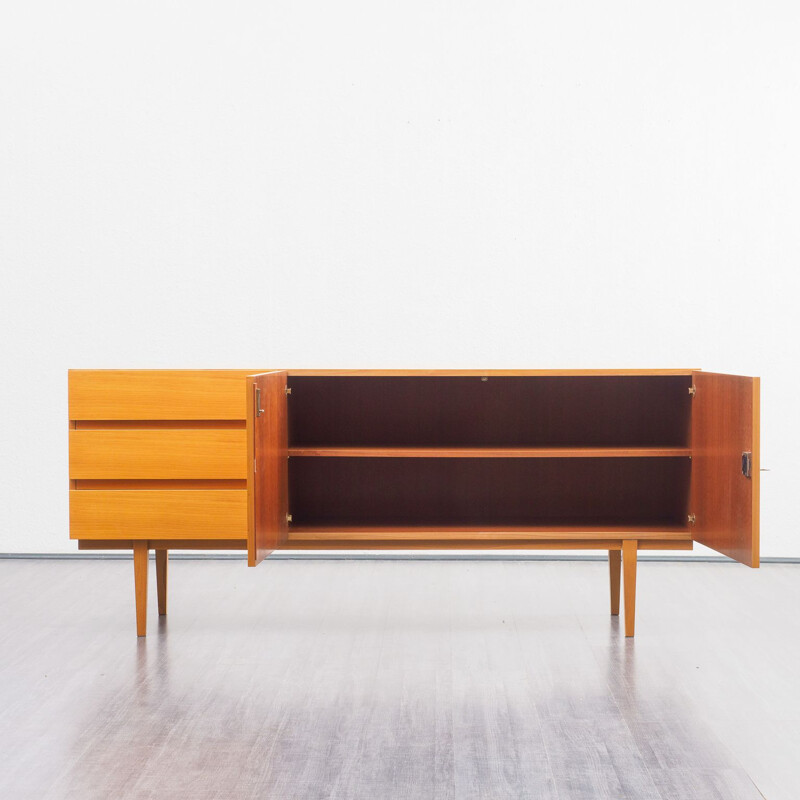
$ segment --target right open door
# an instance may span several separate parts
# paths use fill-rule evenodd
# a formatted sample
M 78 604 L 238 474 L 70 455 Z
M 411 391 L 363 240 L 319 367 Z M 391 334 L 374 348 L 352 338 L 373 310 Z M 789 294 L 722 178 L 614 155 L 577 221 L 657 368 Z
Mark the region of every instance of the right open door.
M 694 540 L 751 567 L 759 567 L 759 378 L 700 372 L 693 372 L 694 396 L 692 406 L 690 520 L 695 516 L 691 528 Z

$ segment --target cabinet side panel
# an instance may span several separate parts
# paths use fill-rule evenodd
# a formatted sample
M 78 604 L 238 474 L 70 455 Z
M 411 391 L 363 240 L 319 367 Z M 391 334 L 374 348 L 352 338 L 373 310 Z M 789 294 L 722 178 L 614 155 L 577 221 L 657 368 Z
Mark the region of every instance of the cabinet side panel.
M 692 412 L 692 464 L 690 513 L 696 515 L 692 530 L 694 540 L 751 567 L 759 567 L 759 397 L 760 381 L 756 378 L 702 372 L 695 374 L 694 383 L 696 389 Z M 749 476 L 746 466 L 749 453 Z

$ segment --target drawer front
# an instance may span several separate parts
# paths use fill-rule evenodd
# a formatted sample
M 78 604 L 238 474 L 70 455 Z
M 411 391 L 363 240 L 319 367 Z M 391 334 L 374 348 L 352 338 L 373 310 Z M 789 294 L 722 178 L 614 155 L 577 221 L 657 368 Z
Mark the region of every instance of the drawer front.
M 226 420 L 246 418 L 244 377 L 265 370 L 71 370 L 69 374 L 69 419 L 74 420 Z
M 159 489 L 155 490 L 71 490 L 70 495 L 70 531 L 72 539 L 245 539 L 247 535 L 247 489 Z
M 245 480 L 247 476 L 246 463 L 247 451 L 245 430 L 209 429 L 187 429 L 85 430 L 77 429 L 69 432 L 69 466 L 71 479 L 118 479 L 236 479 Z

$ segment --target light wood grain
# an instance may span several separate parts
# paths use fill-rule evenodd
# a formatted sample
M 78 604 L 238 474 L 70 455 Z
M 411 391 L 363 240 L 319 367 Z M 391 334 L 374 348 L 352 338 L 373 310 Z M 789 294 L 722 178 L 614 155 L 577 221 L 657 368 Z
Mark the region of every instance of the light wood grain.
M 515 549 L 548 550 L 578 549 L 583 550 L 621 550 L 622 540 L 600 540 L 538 539 L 536 540 L 482 543 L 476 539 L 466 544 L 464 549 L 477 550 Z M 200 540 L 159 539 L 150 542 L 153 547 L 175 550 L 247 550 L 247 540 L 208 539 Z M 85 540 L 78 540 L 78 550 L 130 550 L 133 544 L 132 540 L 117 539 L 103 540 Z M 676 551 L 675 550 L 693 550 L 693 541 L 689 538 L 681 540 L 643 540 L 639 542 L 639 549 Z M 438 543 L 428 543 L 428 546 L 412 546 L 401 542 L 381 541 L 369 549 L 384 550 L 394 549 L 407 550 L 440 549 Z M 287 543 L 280 549 L 291 550 L 320 549 L 319 543 L 313 541 L 304 546 L 297 542 Z M 335 543 L 328 541 L 325 545 L 325 549 L 362 549 L 350 541 L 342 542 L 343 547 L 336 547 Z
M 563 536 L 546 539 L 496 538 L 477 537 L 458 539 L 437 539 L 433 538 L 417 540 L 400 539 L 396 540 L 388 539 L 371 540 L 333 539 L 327 540 L 323 543 L 318 540 L 289 539 L 285 549 L 294 550 L 374 550 L 378 551 L 473 550 L 491 551 L 502 550 L 620 550 L 622 546 L 622 539 L 576 539 Z M 639 549 L 664 550 L 691 550 L 693 545 L 689 538 L 680 540 L 641 540 Z
M 754 377 L 753 382 L 751 417 L 752 437 L 752 475 L 751 479 L 753 483 L 751 494 L 751 542 L 750 565 L 754 567 L 760 566 L 760 486 L 761 458 L 760 437 L 761 427 L 760 421 L 761 395 L 760 377 Z
M 333 540 L 358 542 L 388 539 L 395 541 L 415 541 L 433 539 L 442 541 L 474 538 L 489 541 L 493 539 L 551 539 L 559 535 L 571 540 L 588 539 L 602 540 L 633 533 L 639 538 L 666 540 L 691 540 L 691 534 L 684 525 L 639 525 L 622 523 L 605 525 L 551 523 L 539 525 L 505 525 L 501 524 L 486 526 L 465 525 L 403 526 L 341 526 L 337 525 L 323 526 L 294 525 L 290 527 L 287 547 L 297 540 L 318 541 L 322 547 L 328 541 Z
M 156 549 L 177 550 L 247 550 L 247 543 L 246 539 L 200 539 L 196 540 L 188 539 L 167 539 L 159 538 L 151 541 L 151 546 Z M 117 539 L 83 539 L 78 541 L 78 550 L 130 550 L 133 545 L 133 540 Z
M 147 592 L 149 560 L 148 555 L 148 541 L 138 541 L 133 544 L 134 587 L 135 591 L 135 601 L 137 636 L 142 637 L 146 636 L 147 610 Z
M 246 376 L 259 370 L 70 370 L 69 375 L 69 417 L 73 420 L 225 420 L 246 418 L 244 383 Z
M 205 429 L 189 430 L 160 430 L 71 430 L 69 437 L 69 457 L 70 479 L 246 479 L 246 430 Z
M 74 490 L 70 491 L 70 534 L 73 539 L 119 539 L 137 540 L 161 538 L 168 539 L 241 539 L 247 536 L 247 491 L 242 489 L 228 490 L 188 490 Z
M 759 409 L 760 382 L 757 378 L 711 373 L 697 373 L 694 378 L 696 393 L 693 400 L 692 427 L 692 446 L 693 454 L 689 510 L 696 517 L 692 529 L 695 540 L 748 566 L 759 567 L 759 496 L 760 474 Z M 742 470 L 742 456 L 744 452 L 752 452 L 751 477 L 745 477 Z
M 286 542 L 288 522 L 288 464 L 287 375 L 285 371 L 273 372 L 250 376 L 247 380 L 248 487 L 247 491 L 248 553 L 248 566 L 256 566 L 274 549 Z
M 624 578 L 625 636 L 629 638 L 634 636 L 635 632 L 636 581 L 637 573 L 637 554 L 638 544 L 636 540 L 624 540 L 622 548 L 622 555 Z

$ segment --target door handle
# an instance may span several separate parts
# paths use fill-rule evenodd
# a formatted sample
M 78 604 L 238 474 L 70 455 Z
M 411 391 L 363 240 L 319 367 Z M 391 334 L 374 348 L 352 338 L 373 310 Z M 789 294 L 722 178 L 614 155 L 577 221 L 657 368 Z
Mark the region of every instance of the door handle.
M 742 472 L 743 476 L 747 478 L 751 478 L 752 474 L 752 452 L 748 451 L 742 452 Z
M 261 406 L 261 389 L 255 386 L 255 405 L 256 417 L 260 417 L 264 412 L 264 410 Z

